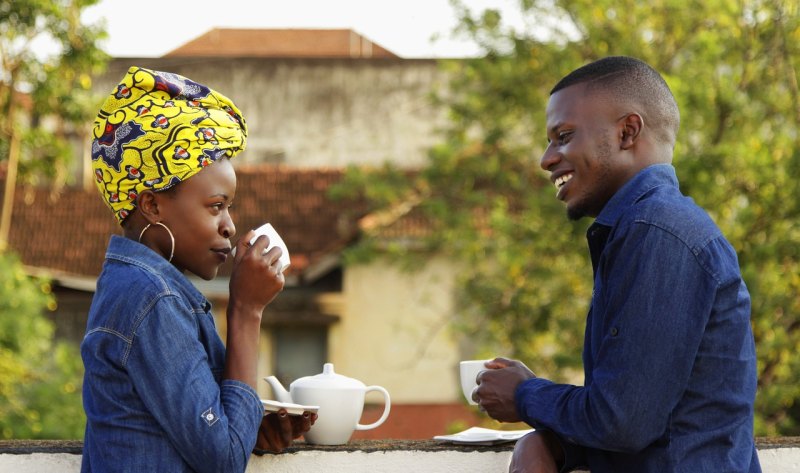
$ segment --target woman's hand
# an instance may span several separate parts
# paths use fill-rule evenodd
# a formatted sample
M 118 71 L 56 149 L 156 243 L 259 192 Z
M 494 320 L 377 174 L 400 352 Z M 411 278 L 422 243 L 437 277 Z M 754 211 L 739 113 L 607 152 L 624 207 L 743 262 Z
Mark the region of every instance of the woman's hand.
M 291 445 L 293 440 L 298 438 L 308 431 L 317 419 L 317 413 L 305 412 L 301 415 L 288 415 L 285 409 L 281 409 L 276 413 L 268 413 L 263 419 L 259 431 L 256 446 L 256 450 L 263 450 L 275 453 L 279 453 L 286 448 Z
M 279 260 L 282 253 L 281 248 L 275 247 L 264 253 L 269 244 L 268 237 L 261 235 L 251 247 L 249 242 L 255 234 L 254 230 L 250 230 L 237 242 L 230 283 L 230 299 L 246 309 L 254 309 L 260 312 L 282 291 L 285 281 Z
M 264 250 L 268 247 L 269 241 L 266 236 L 260 236 L 251 247 L 248 242 L 256 234 L 252 229 L 240 239 L 237 245 L 230 282 L 230 296 L 227 309 L 227 329 L 226 362 L 223 378 L 243 381 L 255 389 L 257 384 L 257 366 L 261 319 L 264 309 L 284 287 L 285 280 L 280 268 L 279 258 L 281 254 L 280 248 L 275 247 L 265 254 Z

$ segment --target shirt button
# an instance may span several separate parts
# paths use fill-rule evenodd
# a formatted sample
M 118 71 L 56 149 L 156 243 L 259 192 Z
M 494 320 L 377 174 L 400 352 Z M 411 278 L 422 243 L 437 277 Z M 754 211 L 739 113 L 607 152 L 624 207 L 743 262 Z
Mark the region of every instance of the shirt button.
M 612 337 L 616 337 L 618 334 L 618 329 L 616 327 L 612 327 L 610 331 L 610 333 Z

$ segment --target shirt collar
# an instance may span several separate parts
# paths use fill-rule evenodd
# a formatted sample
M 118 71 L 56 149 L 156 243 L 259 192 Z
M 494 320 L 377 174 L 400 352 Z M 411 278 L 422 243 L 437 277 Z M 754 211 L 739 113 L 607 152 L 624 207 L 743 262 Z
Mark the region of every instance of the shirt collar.
M 195 286 L 190 282 L 188 278 L 171 263 L 148 247 L 134 240 L 118 235 L 112 235 L 106 253 L 106 259 L 119 261 L 140 267 L 151 273 L 156 274 L 168 281 L 169 284 L 174 284 L 192 299 L 193 306 L 204 309 L 209 307 L 209 302 Z
M 618 190 L 607 203 L 595 220 L 596 224 L 612 227 L 616 224 L 622 215 L 643 196 L 654 188 L 664 185 L 671 185 L 677 188 L 679 184 L 677 178 L 674 167 L 670 164 L 656 164 L 644 168 Z

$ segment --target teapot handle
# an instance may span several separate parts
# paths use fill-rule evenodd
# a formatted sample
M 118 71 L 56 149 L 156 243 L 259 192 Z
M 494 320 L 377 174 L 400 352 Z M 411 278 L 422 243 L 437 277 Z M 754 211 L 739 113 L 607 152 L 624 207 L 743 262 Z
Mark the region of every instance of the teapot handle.
M 382 393 L 384 397 L 385 404 L 383 413 L 379 419 L 375 422 L 367 425 L 365 425 L 358 423 L 356 425 L 356 430 L 368 430 L 373 429 L 381 425 L 387 419 L 390 412 L 390 407 L 391 403 L 389 394 L 387 390 L 382 387 L 378 386 L 369 386 L 365 388 L 365 394 L 371 391 L 378 391 Z

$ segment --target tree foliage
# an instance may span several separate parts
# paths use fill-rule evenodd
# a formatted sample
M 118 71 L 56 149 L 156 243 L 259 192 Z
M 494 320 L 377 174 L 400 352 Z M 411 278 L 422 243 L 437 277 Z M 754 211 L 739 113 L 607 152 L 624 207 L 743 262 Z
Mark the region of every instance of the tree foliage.
M 80 390 L 82 369 L 76 346 L 54 340 L 54 325 L 44 315 L 45 310 L 55 310 L 55 301 L 47 281 L 32 279 L 26 275 L 19 260 L 10 253 L 0 254 L 0 438 L 78 438 L 82 436 L 84 420 L 81 404 Z
M 0 211 L 0 251 L 5 251 L 7 247 L 17 180 L 32 182 L 43 178 L 57 185 L 67 181 L 67 166 L 72 156 L 70 137 L 83 139 L 84 135 L 79 130 L 87 123 L 93 108 L 90 77 L 104 68 L 106 56 L 95 43 L 105 35 L 102 27 L 82 24 L 81 15 L 84 8 L 97 2 L 97 0 L 1 0 L 0 5 L 0 112 L 0 162 L 3 166 L 6 184 Z M 53 47 L 56 52 L 43 52 L 49 46 Z
M 20 141 L 20 178 L 25 181 L 47 178 L 65 179 L 65 167 L 73 156 L 69 141 L 71 134 L 85 127 L 96 108 L 96 101 L 92 94 L 92 76 L 102 71 L 108 57 L 98 46 L 98 41 L 106 37 L 102 25 L 85 24 L 81 20 L 81 14 L 87 7 L 96 4 L 98 0 L 1 0 L 0 5 L 0 111 L 0 131 L 3 137 L 0 147 L 0 162 L 9 160 L 9 145 L 15 135 Z
M 73 155 L 70 138 L 84 139 L 81 133 L 97 106 L 91 92 L 91 77 L 101 71 L 107 57 L 96 44 L 105 34 L 101 26 L 83 24 L 80 13 L 98 0 L 0 0 L 0 165 L 5 182 L 0 224 L 0 438 L 81 438 L 84 422 L 80 394 L 82 367 L 76 346 L 54 340 L 54 326 L 45 318 L 44 311 L 54 309 L 55 302 L 47 282 L 28 279 L 19 260 L 6 247 L 17 177 L 24 182 L 46 181 L 60 185 L 67 180 L 67 168 Z
M 800 434 L 800 358 L 795 355 L 800 344 L 800 134 L 800 99 L 797 64 L 800 59 L 800 3 L 786 0 L 710 0 L 701 2 L 613 0 L 518 1 L 528 29 L 521 31 L 508 28 L 497 11 L 471 12 L 458 1 L 452 2 L 461 18 L 459 30 L 483 45 L 485 57 L 444 63 L 453 74 L 449 89 L 438 95 L 450 111 L 451 126 L 443 143 L 431 151 L 428 166 L 408 178 L 395 170 L 351 169 L 344 188 L 357 189 L 381 209 L 413 199 L 433 230 L 425 239 L 425 249 L 446 254 L 462 264 L 457 325 L 468 335 L 479 340 L 485 350 L 517 357 L 529 363 L 540 374 L 568 380 L 579 366 L 584 321 L 591 290 L 591 273 L 584 237 L 587 221 L 570 224 L 537 162 L 545 144 L 544 111 L 551 87 L 568 71 L 606 55 L 628 55 L 641 58 L 661 71 L 671 86 L 683 115 L 674 161 L 683 190 L 706 208 L 738 251 L 743 274 L 753 297 L 752 322 L 757 343 L 759 379 L 756 427 L 757 435 Z M 376 240 L 367 238 L 356 254 L 374 252 Z

